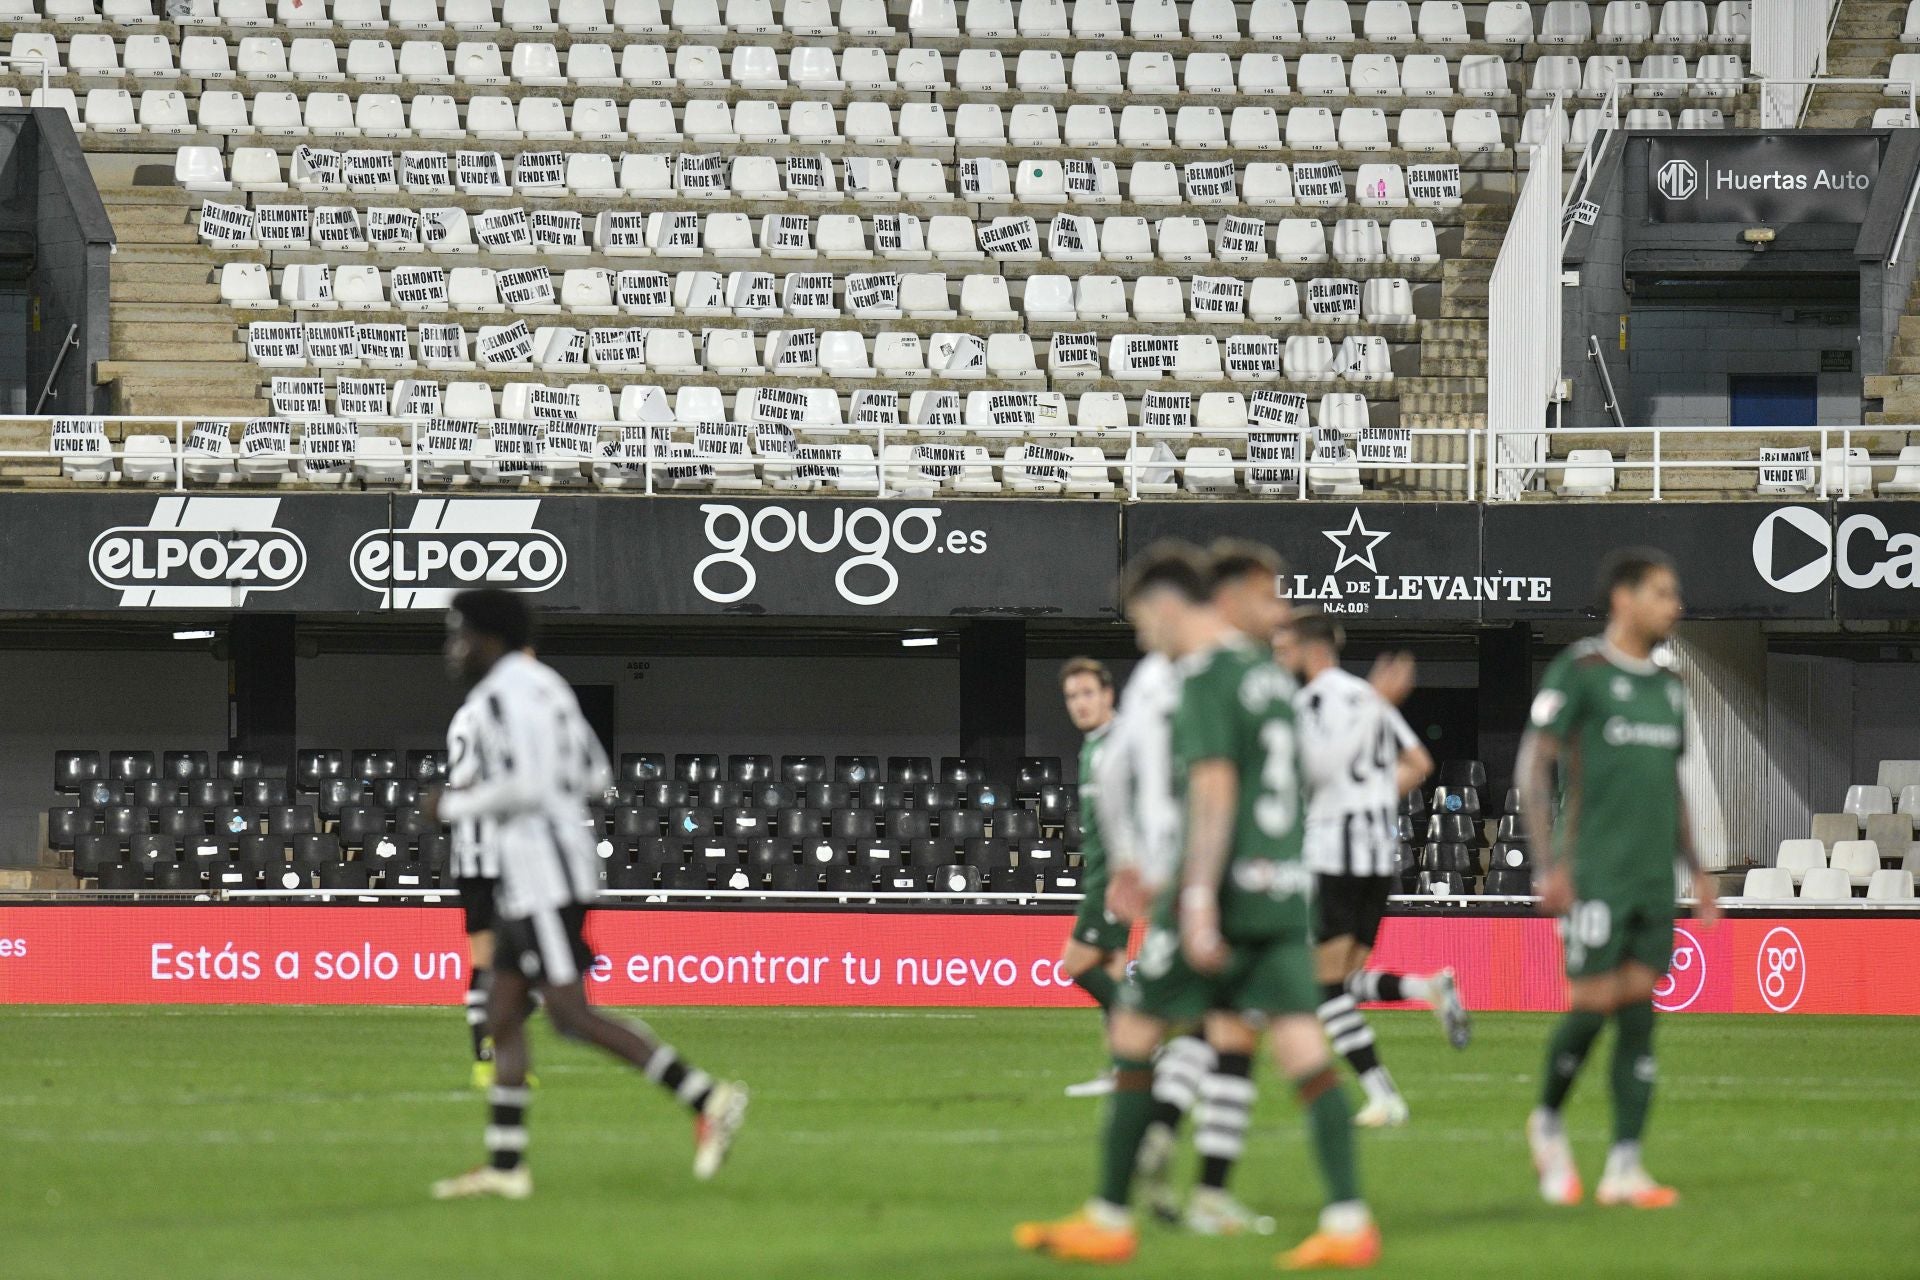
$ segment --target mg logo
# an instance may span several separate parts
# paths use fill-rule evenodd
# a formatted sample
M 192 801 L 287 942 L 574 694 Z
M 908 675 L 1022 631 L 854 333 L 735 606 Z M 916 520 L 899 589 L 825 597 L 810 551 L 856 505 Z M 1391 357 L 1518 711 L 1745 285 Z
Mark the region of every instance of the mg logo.
M 1771 1011 L 1783 1013 L 1790 1011 L 1797 1005 L 1804 991 L 1807 973 L 1806 955 L 1797 935 L 1789 928 L 1777 927 L 1770 930 L 1763 939 L 1756 956 L 1756 977 L 1763 1000 Z
M 1663 196 L 1670 200 L 1685 200 L 1693 196 L 1699 186 L 1698 173 L 1692 163 L 1674 158 L 1661 167 L 1656 176 L 1657 187 Z
M 1653 1007 L 1664 1012 L 1676 1012 L 1686 1009 L 1698 1000 L 1706 986 L 1707 968 L 1705 952 L 1698 940 L 1686 927 L 1676 925 L 1672 958 L 1667 975 L 1656 984 L 1653 993 Z

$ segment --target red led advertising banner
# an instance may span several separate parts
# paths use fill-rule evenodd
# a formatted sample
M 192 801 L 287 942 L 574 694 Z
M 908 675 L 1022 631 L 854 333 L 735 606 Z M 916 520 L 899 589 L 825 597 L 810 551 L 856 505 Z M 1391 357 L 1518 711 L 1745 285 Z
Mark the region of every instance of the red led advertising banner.
M 0 908 L 0 1003 L 455 1004 L 465 989 L 466 946 L 458 911 L 442 908 L 277 906 L 109 906 Z M 1071 917 L 980 913 L 909 914 L 605 909 L 590 917 L 588 934 L 601 958 L 587 982 L 596 1001 L 626 1005 L 1077 1007 L 1087 1002 L 1055 966 Z M 1920 983 L 1904 979 L 1920 966 L 1920 917 L 1777 917 L 1727 919 L 1711 932 L 1685 921 L 1677 928 L 1674 970 L 1658 996 L 1659 1008 L 1691 1012 L 1920 1014 Z M 1414 916 L 1389 918 L 1377 954 L 1379 965 L 1413 972 L 1453 965 L 1469 1007 L 1488 1010 L 1555 1010 L 1566 1005 L 1560 946 L 1552 921 L 1535 918 Z

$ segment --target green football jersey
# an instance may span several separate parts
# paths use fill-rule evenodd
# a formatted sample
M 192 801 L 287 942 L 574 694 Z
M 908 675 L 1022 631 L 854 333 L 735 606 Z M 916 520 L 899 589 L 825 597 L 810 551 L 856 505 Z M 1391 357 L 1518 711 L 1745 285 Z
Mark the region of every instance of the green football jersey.
M 1080 851 L 1082 859 L 1082 890 L 1088 897 L 1103 896 L 1108 876 L 1106 852 L 1100 836 L 1097 812 L 1097 786 L 1095 772 L 1100 753 L 1106 742 L 1110 725 L 1099 728 L 1084 737 L 1079 756 L 1079 809 L 1081 833 Z
M 1269 939 L 1309 928 L 1311 875 L 1303 863 L 1303 791 L 1292 702 L 1296 682 L 1249 641 L 1234 641 L 1182 663 L 1185 678 L 1172 725 L 1172 750 L 1176 789 L 1185 810 L 1190 772 L 1197 763 L 1218 759 L 1232 761 L 1238 775 L 1238 797 L 1228 861 L 1220 892 L 1221 929 L 1229 940 Z M 1165 897 L 1170 910 L 1178 888 Z
M 1576 890 L 1581 898 L 1625 898 L 1672 902 L 1681 815 L 1678 763 L 1686 742 L 1687 703 L 1683 683 L 1670 669 L 1618 655 L 1596 637 L 1571 645 L 1549 667 L 1530 712 L 1533 727 L 1560 740 L 1563 800 L 1556 828 L 1556 848 L 1573 852 Z

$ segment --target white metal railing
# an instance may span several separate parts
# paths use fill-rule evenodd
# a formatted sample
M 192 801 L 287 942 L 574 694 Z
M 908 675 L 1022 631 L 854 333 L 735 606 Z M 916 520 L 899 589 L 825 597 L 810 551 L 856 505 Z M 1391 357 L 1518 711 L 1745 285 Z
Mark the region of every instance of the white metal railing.
M 1830 34 L 1840 6 L 1840 0 L 1762 0 L 1751 7 L 1750 60 L 1754 72 L 1763 82 L 1760 97 L 1760 123 L 1763 128 L 1791 128 L 1800 124 L 1813 87 L 1811 79 L 1825 71 Z
M 0 54 L 0 68 L 17 74 L 38 75 L 40 80 L 40 88 L 43 93 L 50 87 L 50 67 L 46 60 L 38 56 L 28 55 L 17 56 Z
M 1882 427 L 1848 426 L 1822 427 L 1747 427 L 1703 426 L 1560 428 L 1542 433 L 1545 445 L 1573 439 L 1584 445 L 1616 440 L 1622 441 L 1622 455 L 1609 461 L 1569 463 L 1564 449 L 1554 448 L 1552 463 L 1493 461 L 1489 485 L 1498 485 L 1502 474 L 1560 470 L 1570 465 L 1581 470 L 1607 470 L 1617 486 L 1621 473 L 1647 473 L 1651 478 L 1651 500 L 1661 501 L 1670 475 L 1692 471 L 1729 470 L 1755 473 L 1755 492 L 1787 500 L 1814 495 L 1848 500 L 1855 496 L 1855 472 L 1906 466 L 1920 482 L 1920 462 L 1853 452 L 1855 435 L 1904 436 L 1920 430 L 1920 426 L 1889 425 Z M 1767 443 L 1744 450 L 1730 449 L 1721 456 L 1675 458 L 1668 456 L 1672 440 L 1721 439 L 1740 436 L 1766 439 Z M 1810 448 L 1811 458 L 1800 460 L 1759 457 L 1759 448 Z M 1761 487 L 1761 471 L 1771 469 L 1802 473 L 1800 480 Z
M 1559 95 L 1546 106 L 1546 134 L 1536 146 L 1490 281 L 1488 330 L 1487 491 L 1489 498 L 1515 498 L 1519 491 L 1510 487 L 1525 483 L 1525 462 L 1545 458 L 1542 430 L 1550 401 L 1557 393 L 1561 375 L 1561 261 L 1563 206 L 1563 154 L 1568 121 Z
M 1137 427 L 1077 431 L 979 424 L 944 426 L 792 425 L 798 445 L 868 443 L 873 456 L 836 460 L 744 453 L 671 452 L 649 430 L 638 455 L 620 456 L 604 452 L 624 429 L 643 426 L 693 435 L 715 423 L 636 423 L 581 420 L 567 423 L 595 436 L 598 457 L 537 453 L 521 459 L 432 448 L 424 440 L 431 424 L 419 418 L 358 417 L 356 424 L 395 429 L 408 446 L 398 458 L 371 458 L 370 467 L 402 466 L 402 482 L 411 493 L 471 479 L 447 474 L 478 460 L 517 468 L 497 483 L 505 488 L 529 478 L 549 484 L 585 484 L 589 468 L 597 480 L 647 494 L 725 489 L 742 478 L 779 487 L 801 466 L 834 466 L 840 475 L 820 489 L 883 497 L 919 495 L 945 487 L 938 476 L 917 475 L 917 460 L 888 456 L 888 447 L 993 440 L 1015 445 L 1075 440 L 1103 448 L 1100 460 L 992 456 L 927 464 L 976 471 L 1043 470 L 1068 493 L 1094 494 L 1118 472 L 1127 501 L 1153 496 L 1153 475 L 1195 477 L 1229 471 L 1225 489 L 1249 489 L 1263 496 L 1305 500 L 1334 485 L 1371 476 L 1422 475 L 1435 492 L 1463 486 L 1466 500 L 1478 498 L 1480 433 L 1463 428 L 1405 428 L 1411 460 L 1362 460 L 1351 451 L 1339 459 L 1316 451 L 1313 426 L 1165 430 Z M 131 483 L 168 484 L 177 492 L 189 488 L 189 466 L 230 469 L 245 461 L 278 464 L 283 471 L 319 459 L 297 447 L 221 454 L 191 449 L 190 434 L 202 422 L 226 426 L 230 448 L 232 424 L 261 420 L 226 416 L 90 416 L 108 432 L 108 453 L 42 449 L 0 449 L 0 466 L 10 462 L 135 462 L 154 471 Z M 1155 442 L 1234 442 L 1227 459 L 1151 456 Z M 1259 436 L 1295 439 L 1297 458 L 1250 458 L 1249 441 Z M 124 442 L 132 434 L 155 436 L 162 447 L 131 453 Z M 1435 439 L 1450 460 L 1420 460 L 1420 441 Z M 0 428 L 51 422 L 47 415 L 0 417 Z M 1281 473 L 1273 483 L 1255 483 L 1246 477 L 1255 470 Z M 353 471 L 354 458 L 327 457 L 340 474 Z M 1047 492 L 1045 485 L 1011 488 L 1014 494 Z M 1124 443 L 1126 452 L 1117 458 L 1103 452 Z M 719 474 L 682 475 L 707 468 Z M 287 417 L 290 427 L 307 420 Z

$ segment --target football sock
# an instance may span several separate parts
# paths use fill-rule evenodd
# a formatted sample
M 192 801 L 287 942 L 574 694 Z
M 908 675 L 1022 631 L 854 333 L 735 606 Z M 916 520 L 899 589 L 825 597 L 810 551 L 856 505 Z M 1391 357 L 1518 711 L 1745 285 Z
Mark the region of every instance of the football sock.
M 1247 1054 L 1219 1053 L 1213 1070 L 1200 1082 L 1198 1107 L 1195 1113 L 1194 1145 L 1202 1157 L 1201 1186 L 1223 1190 L 1234 1165 L 1243 1153 L 1256 1091 L 1251 1079 L 1252 1059 Z
M 1349 1105 L 1332 1067 L 1328 1066 L 1296 1083 L 1298 1095 L 1305 1110 L 1309 1138 L 1326 1187 L 1329 1205 L 1360 1201 L 1359 1181 Z
M 491 970 L 476 968 L 471 972 L 465 999 L 466 1020 L 469 1028 L 474 1058 L 478 1061 L 491 1061 L 492 1051 L 487 1034 L 488 1005 L 491 991 Z
M 1630 1175 L 1640 1168 L 1640 1143 L 1636 1141 L 1616 1141 L 1609 1151 L 1603 1176 L 1611 1178 Z
M 512 1087 L 496 1085 L 489 1090 L 490 1122 L 485 1131 L 485 1140 L 491 1167 L 504 1171 L 516 1170 L 523 1161 L 527 1143 L 525 1113 L 531 1091 L 525 1086 Z
M 647 1062 L 644 1070 L 647 1077 L 670 1091 L 696 1115 L 700 1113 L 713 1087 L 713 1080 L 703 1071 L 687 1067 L 671 1046 L 661 1044 Z
M 1111 975 L 1102 967 L 1096 966 L 1075 977 L 1074 983 L 1085 991 L 1104 1011 L 1110 1011 L 1118 989 L 1117 984 Z
M 1358 1002 L 1413 1000 L 1430 1003 L 1432 992 L 1430 977 L 1423 975 L 1406 975 L 1383 971 L 1362 969 L 1349 976 L 1344 987 Z
M 1153 1068 L 1149 1061 L 1114 1056 L 1115 1088 L 1109 1098 L 1102 1137 L 1102 1157 L 1098 1198 L 1110 1205 L 1125 1206 L 1130 1203 L 1131 1186 L 1141 1143 L 1152 1117 L 1153 1106 L 1152 1095 Z
M 1166 1045 L 1155 1063 L 1152 1090 L 1153 1105 L 1152 1122 L 1176 1130 L 1181 1118 L 1194 1108 L 1199 1093 L 1202 1079 L 1213 1066 L 1214 1052 L 1199 1036 L 1178 1036 Z
M 1344 1057 L 1358 1075 L 1364 1078 L 1380 1068 L 1373 1032 L 1358 1009 L 1355 998 L 1342 983 L 1327 983 L 1322 986 L 1323 1003 L 1318 1007 L 1317 1014 L 1335 1051 Z
M 1575 1010 L 1570 1012 L 1557 1024 L 1549 1041 L 1540 1106 L 1555 1113 L 1561 1108 L 1595 1040 L 1605 1023 L 1605 1016 L 1599 1013 Z
M 1644 1129 L 1653 1097 L 1656 1069 L 1653 1050 L 1654 1010 L 1650 1002 L 1643 1001 L 1618 1008 L 1614 1015 L 1617 1031 L 1610 1071 L 1614 1117 L 1614 1138 L 1616 1143 L 1637 1143 Z

